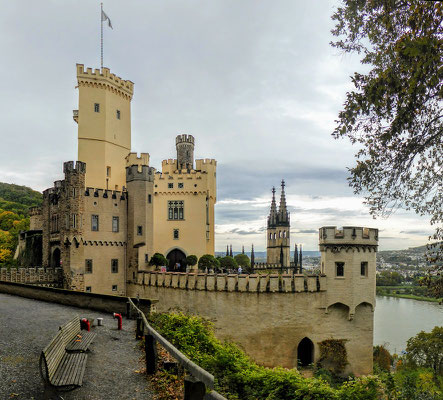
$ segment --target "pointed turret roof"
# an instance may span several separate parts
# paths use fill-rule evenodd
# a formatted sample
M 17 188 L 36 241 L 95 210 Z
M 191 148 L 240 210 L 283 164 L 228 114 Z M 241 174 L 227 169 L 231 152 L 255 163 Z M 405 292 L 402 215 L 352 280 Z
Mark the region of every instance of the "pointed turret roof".
M 275 226 L 277 222 L 277 210 L 275 198 L 275 187 L 273 187 L 272 190 L 272 198 L 270 212 L 268 219 L 268 227 L 273 226 Z
M 282 180 L 281 185 L 281 194 L 279 207 L 278 212 L 278 221 L 279 225 L 288 225 L 289 223 L 289 214 L 287 208 L 285 194 L 285 182 L 286 181 Z

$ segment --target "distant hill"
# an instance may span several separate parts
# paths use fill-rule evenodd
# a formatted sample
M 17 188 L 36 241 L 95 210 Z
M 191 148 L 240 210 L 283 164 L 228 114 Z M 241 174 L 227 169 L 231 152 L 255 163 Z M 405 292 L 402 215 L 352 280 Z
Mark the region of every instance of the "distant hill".
M 34 206 L 38 206 L 42 204 L 42 193 L 35 191 L 28 187 L 5 183 L 0 182 L 0 210 L 7 211 L 11 211 L 17 214 L 28 216 L 28 208 Z
M 320 254 L 321 255 L 319 251 L 304 251 L 303 249 L 303 257 L 320 257 Z M 259 260 L 265 260 L 266 258 L 266 252 L 257 251 L 254 253 L 256 261 Z M 226 251 L 223 252 L 215 252 L 216 257 L 217 256 L 222 256 L 222 257 L 226 255 Z M 294 253 L 295 252 L 291 251 L 290 254 L 291 261 L 293 261 Z M 249 258 L 250 256 L 250 250 L 248 251 L 245 250 L 246 256 L 247 254 Z M 234 256 L 238 254 L 240 254 L 240 252 L 233 252 Z

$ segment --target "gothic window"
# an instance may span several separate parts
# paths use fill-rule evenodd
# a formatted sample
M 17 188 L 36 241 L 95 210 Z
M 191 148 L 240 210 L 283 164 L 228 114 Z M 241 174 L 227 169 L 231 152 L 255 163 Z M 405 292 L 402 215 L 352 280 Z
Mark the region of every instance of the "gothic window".
M 173 239 L 179 239 L 179 231 L 178 229 L 174 229 L 173 232 Z
M 117 119 L 121 120 L 120 119 L 121 115 L 120 110 L 116 110 L 116 115 Z
M 111 168 L 112 167 L 108 166 L 106 168 L 106 176 L 109 177 L 111 176 Z
M 99 216 L 97 215 L 92 215 L 91 218 L 91 230 L 94 231 L 99 231 Z
M 100 105 L 99 103 L 95 103 L 94 106 L 94 112 L 99 113 L 100 111 Z
M 361 262 L 361 276 L 363 276 L 367 277 L 368 275 L 368 262 Z
M 118 273 L 118 259 L 112 259 L 111 262 L 111 273 Z
M 183 220 L 184 218 L 184 201 L 168 201 L 168 219 L 173 220 Z
M 93 269 L 93 263 L 92 259 L 86 259 L 85 262 L 85 273 L 88 274 L 92 273 Z
M 51 218 L 51 233 L 59 232 L 59 224 L 58 215 L 53 215 Z
M 119 232 L 119 217 L 117 216 L 113 216 L 112 219 L 112 232 Z
M 279 231 L 279 238 L 283 237 L 282 236 L 282 231 Z
M 151 194 L 148 194 L 148 203 L 151 203 L 152 202 L 152 198 Z
M 283 238 L 286 238 L 286 231 L 283 231 Z
M 142 236 L 143 234 L 143 227 L 141 226 L 137 226 L 137 235 Z
M 272 233 L 269 234 L 269 239 L 272 240 Z
M 77 214 L 72 214 L 72 228 L 76 229 L 78 226 L 78 218 Z
M 149 256 L 146 252 L 145 254 L 145 262 L 148 263 L 149 261 Z
M 273 237 L 275 241 L 276 237 L 276 233 L 274 233 L 274 237 Z
M 344 277 L 344 262 L 337 262 L 335 263 L 336 267 L 336 276 L 339 277 Z

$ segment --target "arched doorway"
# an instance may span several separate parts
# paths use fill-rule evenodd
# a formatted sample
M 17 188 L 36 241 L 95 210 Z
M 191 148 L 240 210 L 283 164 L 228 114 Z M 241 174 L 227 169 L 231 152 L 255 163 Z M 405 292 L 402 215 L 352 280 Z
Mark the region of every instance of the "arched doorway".
M 314 347 L 313 343 L 309 338 L 305 337 L 300 342 L 297 348 L 297 364 L 302 367 L 306 367 L 313 363 L 314 359 Z
M 51 266 L 54 268 L 58 268 L 60 267 L 61 253 L 59 248 L 55 248 L 52 254 L 51 262 Z
M 173 249 L 173 250 L 169 252 L 166 258 L 168 259 L 169 263 L 169 270 L 175 270 L 175 267 L 178 262 L 180 265 L 180 270 L 185 272 L 186 256 L 183 251 L 182 251 L 178 249 Z

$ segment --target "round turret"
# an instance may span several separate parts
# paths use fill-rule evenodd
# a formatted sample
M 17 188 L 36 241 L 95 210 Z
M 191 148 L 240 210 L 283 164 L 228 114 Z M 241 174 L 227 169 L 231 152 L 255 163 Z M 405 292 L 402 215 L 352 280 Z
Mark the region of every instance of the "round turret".
M 190 135 L 183 134 L 176 137 L 177 162 L 177 169 L 181 170 L 182 169 L 186 169 L 190 170 L 193 169 L 194 153 L 194 136 Z

